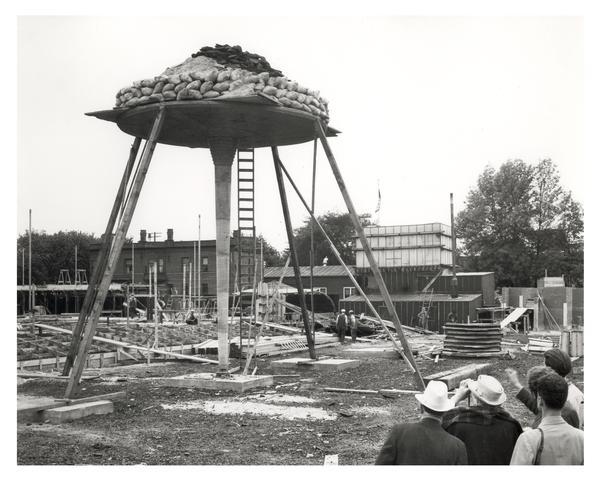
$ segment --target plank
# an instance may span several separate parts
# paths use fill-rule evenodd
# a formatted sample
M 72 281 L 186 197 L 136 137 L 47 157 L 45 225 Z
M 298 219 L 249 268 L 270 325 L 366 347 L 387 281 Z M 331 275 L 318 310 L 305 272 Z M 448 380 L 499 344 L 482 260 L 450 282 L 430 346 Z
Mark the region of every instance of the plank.
M 442 356 L 462 358 L 479 358 L 498 357 L 503 355 L 502 351 L 496 352 L 481 352 L 475 353 L 457 352 L 442 350 Z
M 342 388 L 328 387 L 324 387 L 323 390 L 328 392 L 345 393 L 349 393 L 370 394 L 376 394 L 380 392 L 376 390 L 369 390 Z

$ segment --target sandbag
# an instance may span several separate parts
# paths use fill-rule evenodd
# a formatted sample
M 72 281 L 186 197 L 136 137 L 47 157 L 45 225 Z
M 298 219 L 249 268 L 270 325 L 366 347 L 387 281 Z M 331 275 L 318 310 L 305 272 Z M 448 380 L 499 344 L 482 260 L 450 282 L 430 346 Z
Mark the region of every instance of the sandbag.
M 210 90 L 211 90 L 214 84 L 212 81 L 205 81 L 200 87 L 200 93 L 203 94 L 204 94 Z
M 228 81 L 222 81 L 224 82 L 216 83 L 217 84 L 213 85 L 212 90 L 219 92 L 223 92 L 229 90 L 230 82 Z
M 201 81 L 199 80 L 193 80 L 195 81 L 191 81 L 187 86 L 188 89 L 192 89 L 199 90 L 201 85 Z
M 220 92 L 213 90 L 211 90 L 203 94 L 203 98 L 209 99 L 218 97 L 221 95 Z
M 268 85 L 263 88 L 262 92 L 267 95 L 272 95 L 274 96 L 277 92 L 277 88 L 273 86 L 269 85 Z

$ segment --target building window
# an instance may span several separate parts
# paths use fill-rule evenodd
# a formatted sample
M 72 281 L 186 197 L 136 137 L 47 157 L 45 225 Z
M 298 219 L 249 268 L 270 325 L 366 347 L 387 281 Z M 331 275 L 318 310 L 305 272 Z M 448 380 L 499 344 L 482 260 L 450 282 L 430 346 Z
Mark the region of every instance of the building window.
M 181 260 L 181 270 L 183 270 L 183 267 L 186 266 L 186 271 L 188 267 L 190 261 L 189 257 L 182 257 Z
M 313 287 L 313 290 L 316 292 L 320 293 L 327 294 L 327 287 Z
M 125 269 L 126 273 L 131 274 L 133 269 L 132 259 L 125 259 Z
M 343 297 L 341 298 L 346 298 L 352 296 L 356 294 L 356 288 L 354 287 L 343 287 Z
M 161 273 L 163 272 L 164 264 L 162 257 L 161 259 L 158 259 L 158 272 Z
M 201 271 L 203 272 L 207 272 L 208 270 L 209 261 L 208 257 L 202 257 L 201 266 L 202 264 Z
M 208 295 L 208 283 L 202 283 L 201 286 L 201 295 Z

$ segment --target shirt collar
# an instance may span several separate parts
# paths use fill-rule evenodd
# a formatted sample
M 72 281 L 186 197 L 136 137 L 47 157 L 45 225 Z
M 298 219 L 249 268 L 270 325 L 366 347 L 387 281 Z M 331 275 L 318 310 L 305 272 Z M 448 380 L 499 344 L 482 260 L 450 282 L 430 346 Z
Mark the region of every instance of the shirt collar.
M 544 417 L 541 422 L 539 426 L 553 425 L 566 424 L 565 420 L 559 415 L 558 416 L 554 416 Z

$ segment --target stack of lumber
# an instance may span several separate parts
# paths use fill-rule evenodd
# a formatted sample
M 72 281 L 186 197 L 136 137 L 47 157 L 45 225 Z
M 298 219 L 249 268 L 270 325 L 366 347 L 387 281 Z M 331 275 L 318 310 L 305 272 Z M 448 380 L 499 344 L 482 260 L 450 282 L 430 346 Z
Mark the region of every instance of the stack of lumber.
M 265 336 L 261 337 L 257 345 L 255 355 L 259 357 L 262 356 L 273 356 L 288 353 L 304 351 L 308 350 L 306 338 L 304 335 L 281 335 L 279 336 Z M 337 338 L 331 335 L 316 332 L 315 337 L 315 348 L 322 348 L 330 346 L 334 346 L 338 344 Z M 231 356 L 235 357 L 239 356 L 239 337 L 231 338 L 230 351 Z M 248 339 L 242 339 L 242 356 L 246 356 L 248 352 Z M 250 339 L 250 351 L 254 346 L 254 339 Z
M 465 366 L 450 370 L 440 372 L 427 376 L 423 378 L 426 384 L 433 380 L 440 381 L 447 385 L 448 390 L 452 390 L 459 387 L 461 381 L 467 379 L 476 379 L 479 375 L 487 373 L 491 370 L 492 365 L 488 363 L 481 364 L 469 364 Z
M 530 352 L 537 352 L 542 353 L 548 350 L 553 348 L 559 344 L 551 338 L 546 338 L 540 337 L 536 338 L 530 336 L 527 345 L 523 349 Z
M 131 86 L 123 87 L 116 95 L 116 107 L 132 108 L 137 106 L 156 102 L 213 99 L 217 98 L 262 96 L 276 104 L 295 109 L 302 110 L 328 121 L 329 117 L 327 100 L 320 95 L 319 91 L 313 90 L 287 78 L 278 70 L 273 69 L 262 56 L 242 51 L 240 46 L 218 45 L 214 47 L 204 47 L 180 64 L 166 69 L 161 75 L 133 82 Z
M 501 346 L 502 334 L 500 324 L 478 323 L 463 324 L 461 323 L 449 323 L 443 326 L 446 335 L 444 341 L 442 354 L 445 356 L 462 357 L 487 357 L 496 356 L 501 353 Z

